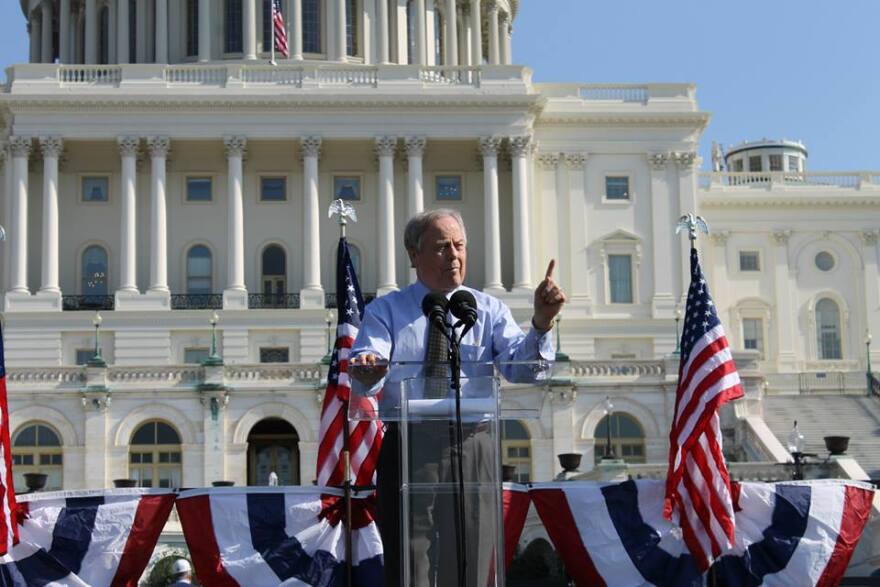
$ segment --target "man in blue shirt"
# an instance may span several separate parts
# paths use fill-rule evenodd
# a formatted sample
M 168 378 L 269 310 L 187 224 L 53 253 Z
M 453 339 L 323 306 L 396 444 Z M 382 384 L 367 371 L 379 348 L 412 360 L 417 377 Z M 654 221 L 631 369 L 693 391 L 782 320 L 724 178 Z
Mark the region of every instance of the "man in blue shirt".
M 463 286 L 467 265 L 467 243 L 465 226 L 458 211 L 443 209 L 424 212 L 410 219 L 405 230 L 404 243 L 419 280 L 408 287 L 377 299 L 367 306 L 359 333 L 351 351 L 349 374 L 359 384 L 375 391 L 383 389 L 383 406 L 392 405 L 399 396 L 401 382 L 414 374 L 404 367 L 387 368 L 389 363 L 426 361 L 430 326 L 422 311 L 422 299 L 429 293 L 440 293 L 448 298 L 458 289 L 468 289 L 477 301 L 477 322 L 461 341 L 461 362 L 497 363 L 508 380 L 526 382 L 535 378 L 531 370 L 503 365 L 508 361 L 553 361 L 553 344 L 549 332 L 567 297 L 552 278 L 555 262 L 551 260 L 544 279 L 535 290 L 533 316 L 528 334 L 522 331 L 505 304 L 490 295 Z M 388 423 L 378 465 L 378 488 L 380 523 L 385 555 L 386 585 L 395 586 L 400 582 L 399 431 L 393 423 Z M 468 523 L 468 584 L 485 585 L 492 545 L 479 544 L 479 516 L 474 524 Z M 435 462 L 448 463 L 448 447 L 442 455 L 445 434 L 439 433 L 435 426 L 413 429 L 411 451 L 435 452 Z M 415 552 L 412 559 L 418 584 L 431 584 L 426 575 L 438 577 L 439 584 L 455 585 L 456 575 L 444 563 L 441 552 L 438 569 L 431 573 L 419 568 L 426 553 Z M 481 450 L 479 427 L 469 426 L 465 452 Z M 437 465 L 412 473 L 427 475 L 426 480 L 445 476 Z M 473 556 L 474 548 L 484 550 Z M 471 377 L 478 374 L 464 372 Z

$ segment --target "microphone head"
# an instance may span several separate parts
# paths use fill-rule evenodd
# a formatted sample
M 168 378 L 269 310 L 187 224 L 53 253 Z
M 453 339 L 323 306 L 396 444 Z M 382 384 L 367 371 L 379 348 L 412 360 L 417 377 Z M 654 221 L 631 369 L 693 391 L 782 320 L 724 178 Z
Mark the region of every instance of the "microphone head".
M 452 295 L 449 301 L 449 309 L 455 317 L 462 321 L 467 326 L 473 326 L 477 320 L 477 305 L 476 300 L 473 294 L 466 290 L 459 290 Z
M 433 319 L 432 315 L 439 311 L 441 315 L 445 315 L 448 304 L 449 303 L 445 296 L 439 293 L 428 293 L 423 298 L 421 306 L 423 314 L 429 317 L 429 319 Z

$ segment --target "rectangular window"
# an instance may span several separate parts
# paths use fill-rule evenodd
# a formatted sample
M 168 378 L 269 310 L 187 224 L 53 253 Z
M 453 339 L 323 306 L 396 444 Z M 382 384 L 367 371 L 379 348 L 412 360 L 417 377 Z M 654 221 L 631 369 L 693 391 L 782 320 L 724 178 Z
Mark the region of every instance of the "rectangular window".
M 796 173 L 800 171 L 799 164 L 799 160 L 797 156 L 788 156 L 788 171 L 791 172 Z
M 783 156 L 780 154 L 770 154 L 769 157 L 769 170 L 779 172 L 783 171 Z
M 457 175 L 436 176 L 436 199 L 447 201 L 458 201 L 462 200 L 462 177 Z
M 611 303 L 633 303 L 632 274 L 632 259 L 630 255 L 608 255 L 608 260 L 609 282 Z
M 129 0 L 129 63 L 136 63 L 136 55 L 138 43 L 137 28 L 137 0 Z M 197 4 L 199 0 L 192 0 Z M 196 43 L 196 50 L 197 48 L 197 41 Z
M 262 23 L 263 27 L 262 44 L 262 50 L 267 53 L 271 51 L 272 31 L 271 4 L 272 0 L 262 0 Z
M 109 199 L 109 178 L 105 176 L 84 176 L 82 179 L 82 202 L 107 202 Z
M 261 201 L 268 202 L 286 201 L 287 197 L 286 190 L 286 178 L 282 177 L 261 177 L 260 182 L 260 197 Z
M 762 166 L 762 160 L 761 156 L 750 156 L 749 159 L 749 172 L 759 172 L 763 171 Z
M 734 167 L 733 171 L 736 172 L 743 172 L 744 170 L 744 161 L 741 159 L 737 159 L 739 160 L 734 161 Z
M 184 364 L 200 364 L 209 357 L 210 352 L 209 348 L 205 347 L 192 347 L 184 349 Z
M 208 202 L 212 201 L 212 178 L 208 177 L 186 177 L 186 202 Z
M 609 176 L 605 178 L 605 196 L 607 200 L 626 200 L 630 199 L 629 177 L 625 176 Z
M 95 353 L 93 347 L 88 349 L 76 349 L 75 360 L 77 365 L 85 365 L 90 360 L 94 357 Z
M 764 351 L 763 332 L 763 328 L 762 319 L 754 318 L 745 318 L 742 323 L 743 333 L 743 345 L 746 350 L 756 350 L 760 352 L 762 360 Z
M 739 256 L 740 271 L 760 271 L 760 257 L 758 251 L 740 251 Z
M 346 33 L 347 55 L 352 56 L 356 56 L 358 51 L 358 19 L 357 0 L 346 0 Z
M 339 198 L 345 200 L 361 200 L 360 181 L 360 177 L 346 177 L 338 176 L 334 178 L 334 194 L 335 198 Z
M 199 43 L 198 34 L 198 19 L 199 21 L 198 8 L 199 0 L 187 0 L 187 17 L 186 30 L 187 34 L 186 53 L 188 57 L 193 57 L 198 55 L 198 47 Z M 132 34 L 133 29 L 130 29 L 130 34 Z M 129 14 L 135 14 L 133 12 Z
M 322 30 L 321 13 L 321 4 L 320 0 L 303 0 L 302 7 L 302 19 L 303 51 L 306 53 L 321 53 L 322 49 L 321 28 Z
M 285 363 L 289 362 L 289 347 L 260 347 L 260 363 Z
M 225 38 L 224 51 L 227 53 L 243 53 L 243 29 L 242 0 L 225 0 Z

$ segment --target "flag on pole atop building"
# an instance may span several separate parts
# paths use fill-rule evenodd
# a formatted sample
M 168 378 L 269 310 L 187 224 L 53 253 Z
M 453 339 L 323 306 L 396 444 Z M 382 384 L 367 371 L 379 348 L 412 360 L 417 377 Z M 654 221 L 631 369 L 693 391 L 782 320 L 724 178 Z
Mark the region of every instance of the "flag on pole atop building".
M 336 294 L 337 298 L 337 335 L 331 358 L 327 387 L 322 407 L 317 466 L 317 482 L 319 486 L 340 486 L 346 481 L 342 454 L 347 442 L 350 453 L 351 475 L 352 482 L 358 486 L 373 485 L 382 437 L 381 422 L 375 419 L 353 422 L 348 421 L 348 407 L 351 391 L 347 369 L 350 350 L 357 335 L 364 309 L 364 303 L 346 239 L 342 237 L 339 243 L 337 254 Z M 378 409 L 377 397 L 359 399 L 359 401 L 373 402 L 372 413 Z
M 5 362 L 2 337 L 2 329 L 0 329 L 0 555 L 6 555 L 19 540 L 19 533 L 16 514 L 16 502 L 12 470 L 12 461 L 8 407 L 6 381 Z
M 281 5 L 281 0 L 272 0 L 272 10 L 273 50 L 278 52 L 286 58 L 289 58 L 289 49 L 284 18 Z
M 701 269 L 696 249 L 692 246 L 690 256 L 691 282 L 688 294 L 680 343 L 679 377 L 670 440 L 669 468 L 667 476 L 664 515 L 671 520 L 673 510 L 677 510 L 685 542 L 701 570 L 707 569 L 715 559 L 732 546 L 734 538 L 734 515 L 730 481 L 722 450 L 722 439 L 718 411 L 723 403 L 742 397 L 743 391 L 728 343 Z

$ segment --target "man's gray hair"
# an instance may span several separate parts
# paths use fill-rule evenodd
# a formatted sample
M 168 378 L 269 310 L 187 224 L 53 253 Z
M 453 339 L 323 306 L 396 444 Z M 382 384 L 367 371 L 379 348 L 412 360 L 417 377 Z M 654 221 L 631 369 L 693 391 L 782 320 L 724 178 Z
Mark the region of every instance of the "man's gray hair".
M 407 251 L 419 251 L 420 249 L 422 236 L 433 223 L 445 217 L 450 217 L 457 221 L 461 229 L 462 234 L 466 244 L 467 238 L 465 225 L 461 215 L 457 210 L 445 208 L 440 209 L 424 211 L 412 217 L 407 223 L 404 233 L 404 244 Z

